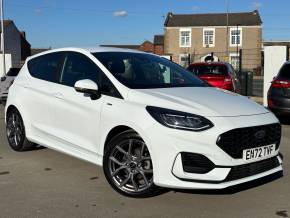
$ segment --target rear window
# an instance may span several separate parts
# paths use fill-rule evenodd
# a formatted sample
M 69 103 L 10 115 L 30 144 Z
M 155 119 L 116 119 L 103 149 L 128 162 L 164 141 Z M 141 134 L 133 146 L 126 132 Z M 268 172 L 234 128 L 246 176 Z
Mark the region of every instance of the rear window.
M 36 78 L 52 82 L 56 82 L 56 75 L 57 69 L 60 63 L 62 55 L 63 54 L 59 52 L 57 53 L 52 53 L 37 57 L 33 59 L 28 62 L 28 68 L 31 75 Z
M 192 72 L 196 75 L 199 76 L 206 75 L 210 75 L 223 76 L 228 74 L 227 69 L 228 68 L 224 65 L 197 65 L 195 66 L 190 66 L 189 69 Z
M 7 74 L 7 76 L 16 77 L 18 74 L 20 70 L 20 68 L 10 68 L 10 69 Z
M 281 79 L 290 80 L 290 64 L 285 64 L 281 69 L 278 76 L 278 79 Z

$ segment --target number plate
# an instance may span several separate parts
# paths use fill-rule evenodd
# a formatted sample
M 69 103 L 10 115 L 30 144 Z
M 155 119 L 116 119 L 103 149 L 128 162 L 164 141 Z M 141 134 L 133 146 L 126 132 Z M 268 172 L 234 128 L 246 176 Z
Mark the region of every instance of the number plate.
M 248 161 L 262 159 L 265 157 L 272 156 L 275 152 L 275 144 L 271 144 L 271 145 L 264 146 L 250 149 L 243 150 L 243 159 L 246 161 Z

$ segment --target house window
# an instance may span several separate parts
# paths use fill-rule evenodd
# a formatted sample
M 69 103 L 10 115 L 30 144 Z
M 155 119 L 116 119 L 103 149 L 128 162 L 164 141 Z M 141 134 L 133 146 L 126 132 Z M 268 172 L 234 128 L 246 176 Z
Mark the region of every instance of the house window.
M 230 53 L 230 62 L 232 66 L 233 66 L 235 70 L 238 70 L 240 66 L 240 61 L 239 54 L 237 53 Z
M 187 68 L 189 65 L 189 57 L 191 57 L 187 54 L 180 54 L 179 63 L 182 67 Z
M 191 29 L 180 29 L 180 47 L 190 47 L 191 45 Z
M 230 45 L 233 46 L 242 46 L 242 30 L 243 29 L 234 27 L 230 29 Z
M 203 31 L 203 47 L 214 47 L 215 45 L 215 29 L 213 28 L 204 28 Z

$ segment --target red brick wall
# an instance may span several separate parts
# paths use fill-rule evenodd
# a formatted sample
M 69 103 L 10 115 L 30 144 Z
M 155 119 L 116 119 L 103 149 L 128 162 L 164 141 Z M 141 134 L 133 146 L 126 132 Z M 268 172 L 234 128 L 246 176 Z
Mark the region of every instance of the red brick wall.
M 139 49 L 140 50 L 146 52 L 148 52 L 153 53 L 154 51 L 154 45 L 150 42 L 145 42 L 142 44 L 141 45 Z
M 164 46 L 162 45 L 155 45 L 154 48 L 154 54 L 160 55 L 164 55 Z

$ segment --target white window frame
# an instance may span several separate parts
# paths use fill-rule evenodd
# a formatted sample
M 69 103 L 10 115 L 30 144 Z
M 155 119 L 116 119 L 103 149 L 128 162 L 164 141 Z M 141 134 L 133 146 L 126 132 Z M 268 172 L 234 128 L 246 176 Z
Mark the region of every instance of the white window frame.
M 234 66 L 234 64 L 232 62 L 232 57 L 238 57 L 238 59 L 237 63 L 239 63 L 240 59 L 239 58 L 240 54 L 235 52 L 231 52 L 230 55 L 230 60 L 229 61 L 230 63 L 234 68 L 236 71 L 238 66 Z
M 215 28 L 203 28 L 203 47 L 208 47 L 206 46 L 211 47 L 215 47 Z M 213 31 L 213 43 L 211 44 L 205 44 L 205 31 Z
M 242 46 L 243 35 L 242 31 L 242 27 L 231 27 L 230 30 L 229 38 L 230 44 L 231 47 Z M 240 43 L 238 44 L 234 43 L 236 44 L 232 44 L 232 31 L 235 31 L 238 30 L 240 31 Z
M 180 47 L 191 47 L 192 33 L 192 32 L 191 28 L 181 28 L 179 32 L 179 43 Z M 188 46 L 187 44 L 182 45 L 182 39 L 181 41 L 182 37 L 182 32 L 189 32 L 189 42 Z

